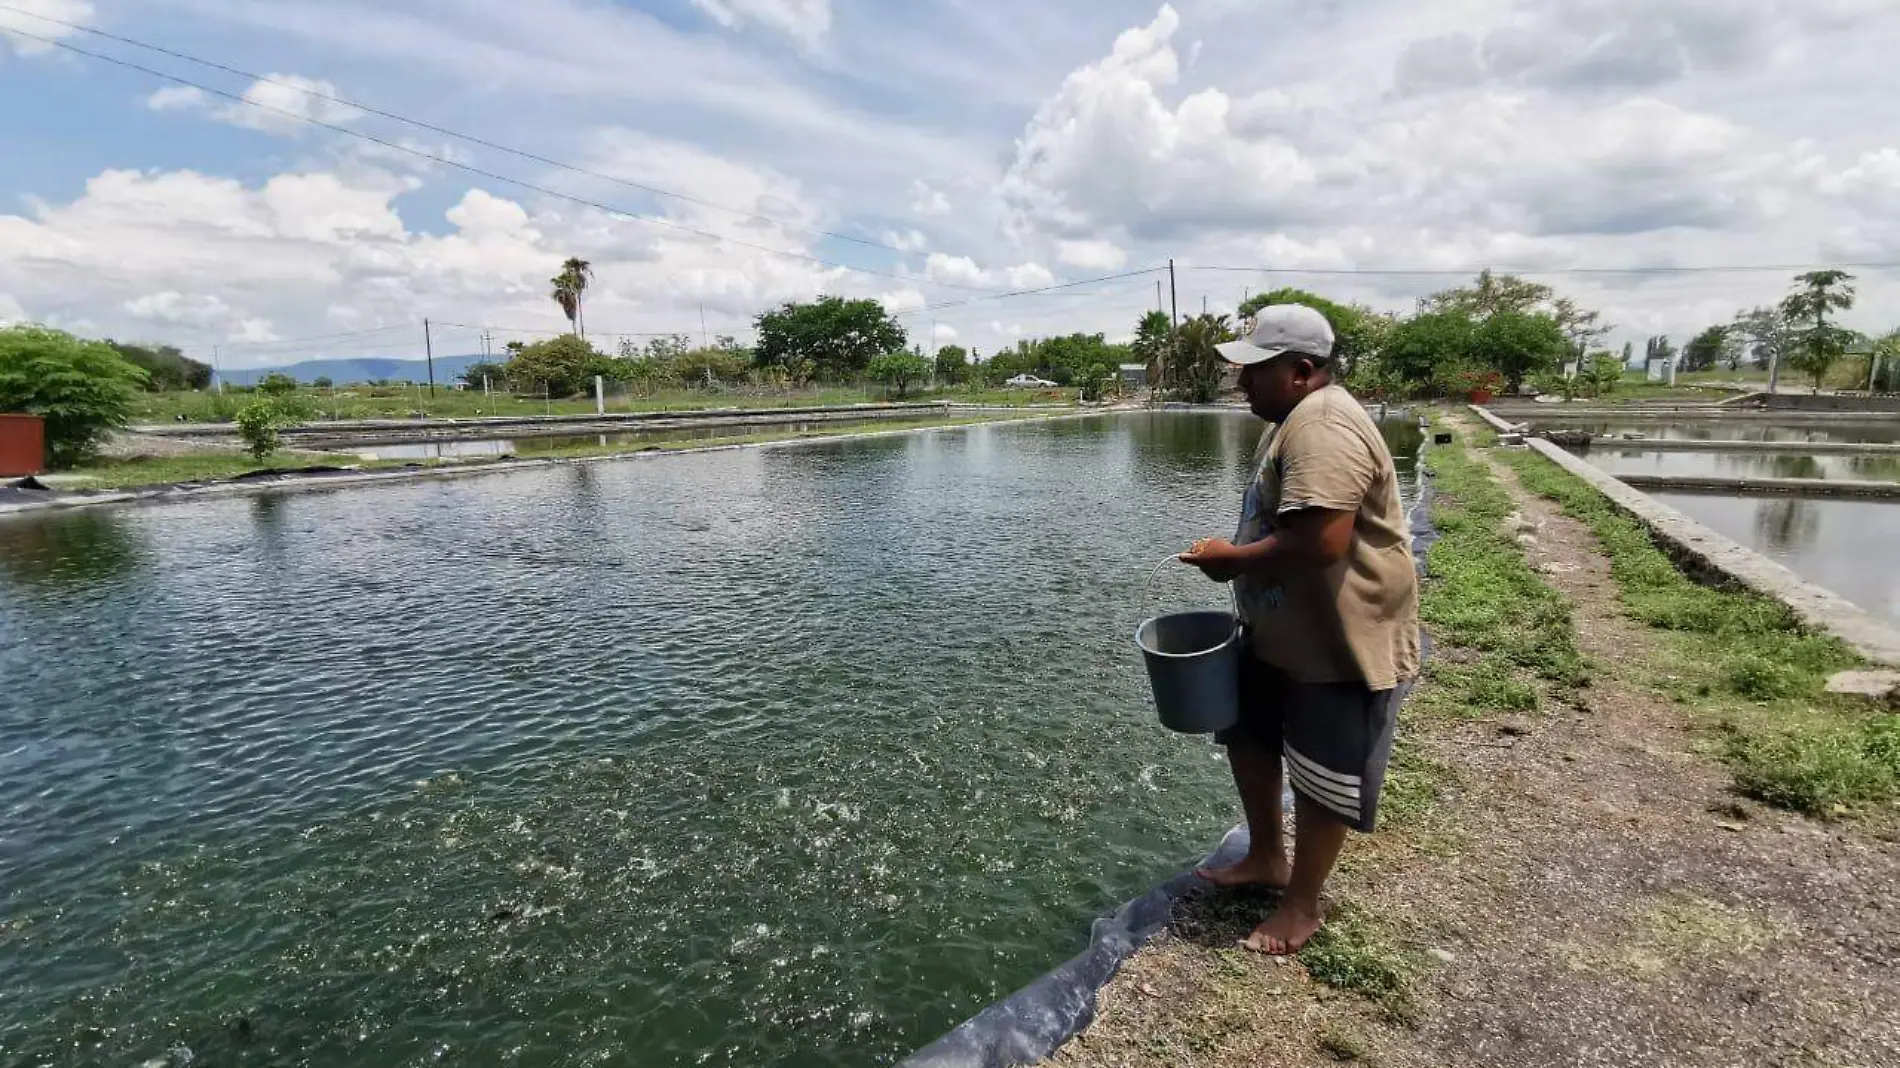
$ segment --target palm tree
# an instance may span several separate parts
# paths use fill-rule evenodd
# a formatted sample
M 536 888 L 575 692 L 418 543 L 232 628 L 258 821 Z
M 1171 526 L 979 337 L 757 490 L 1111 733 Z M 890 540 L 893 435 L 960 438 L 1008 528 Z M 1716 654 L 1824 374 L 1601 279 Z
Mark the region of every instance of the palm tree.
M 590 261 L 574 257 L 565 261 L 560 272 L 551 281 L 552 291 L 551 296 L 562 309 L 578 336 L 585 339 L 583 296 L 593 277 Z

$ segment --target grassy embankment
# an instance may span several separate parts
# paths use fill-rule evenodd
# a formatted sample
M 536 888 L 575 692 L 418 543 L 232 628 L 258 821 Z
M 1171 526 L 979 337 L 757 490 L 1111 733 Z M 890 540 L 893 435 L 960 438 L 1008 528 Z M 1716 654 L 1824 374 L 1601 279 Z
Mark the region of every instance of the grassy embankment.
M 1729 766 L 1739 793 L 1817 818 L 1875 813 L 1900 798 L 1900 714 L 1871 712 L 1867 700 L 1824 692 L 1827 676 L 1859 664 L 1856 655 L 1837 639 L 1804 631 L 1787 607 L 1748 591 L 1711 588 L 1686 577 L 1654 542 L 1645 528 L 1583 482 L 1534 453 L 1499 451 L 1499 458 L 1513 467 L 1525 488 L 1555 501 L 1593 531 L 1609 561 L 1623 611 L 1649 629 L 1652 640 L 1629 665 L 1643 677 L 1629 680 L 1664 694 L 1710 731 L 1713 751 Z
M 470 418 L 494 416 L 588 415 L 596 413 L 592 395 L 548 400 L 541 397 L 438 388 L 434 396 L 413 386 L 370 387 L 358 385 L 326 389 L 304 386 L 298 393 L 319 411 L 321 420 L 412 418 L 419 412 L 431 418 Z M 722 408 L 778 408 L 894 402 L 900 400 L 881 388 L 821 386 L 802 390 L 767 391 L 671 389 L 608 395 L 605 405 L 609 413 L 704 410 Z M 208 422 L 229 422 L 252 395 L 244 393 L 163 392 L 140 395 L 132 415 L 135 423 Z M 1006 406 L 1074 403 L 1077 390 L 954 389 L 910 392 L 901 402 L 949 402 Z
M 84 467 L 60 473 L 60 488 L 115 489 L 230 478 L 253 471 L 291 470 L 318 465 L 384 470 L 415 466 L 478 466 L 501 458 L 438 461 L 372 460 L 349 454 L 317 453 L 278 454 L 261 463 L 242 453 L 220 452 L 167 456 L 100 459 Z M 812 438 L 840 437 L 941 427 L 953 427 L 1037 417 L 1035 413 L 969 413 L 881 419 L 873 423 L 844 427 L 811 427 L 803 429 L 761 428 L 754 430 L 735 428 L 731 434 L 714 437 L 686 437 L 651 440 L 636 445 L 584 443 L 536 448 L 528 438 L 518 459 L 571 459 L 756 444 Z

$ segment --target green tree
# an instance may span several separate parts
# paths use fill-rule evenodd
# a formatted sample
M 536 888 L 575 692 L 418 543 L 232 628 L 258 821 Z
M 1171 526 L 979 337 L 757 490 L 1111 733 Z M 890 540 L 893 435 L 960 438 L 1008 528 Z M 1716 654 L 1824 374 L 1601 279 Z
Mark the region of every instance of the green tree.
M 752 366 L 751 362 L 742 351 L 713 348 L 696 348 L 681 353 L 665 361 L 675 379 L 689 386 L 708 389 L 744 381 Z
M 564 262 L 559 273 L 550 280 L 552 298 L 561 308 L 578 336 L 585 338 L 584 304 L 583 297 L 593 278 L 593 270 L 589 261 L 574 256 Z
M 1169 316 L 1165 313 L 1157 310 L 1147 312 L 1138 323 L 1131 349 L 1133 360 L 1142 364 L 1146 368 L 1149 385 L 1159 388 L 1173 338 Z
M 1795 291 L 1782 302 L 1782 313 L 1793 326 L 1793 351 L 1789 359 L 1790 366 L 1810 376 L 1814 392 L 1818 392 L 1830 367 L 1845 354 L 1856 338 L 1855 332 L 1828 322 L 1828 313 L 1852 309 L 1855 297 L 1852 275 L 1837 269 L 1806 272 L 1795 279 Z
M 295 393 L 298 387 L 296 380 L 289 375 L 279 372 L 272 372 L 264 377 L 256 387 L 257 391 L 269 396 L 277 397 Z
M 1081 380 L 1081 399 L 1085 401 L 1097 401 L 1101 399 L 1105 391 L 1115 384 L 1115 371 L 1105 364 L 1097 364 L 1088 369 Z
M 1685 373 L 1713 369 L 1724 357 L 1728 348 L 1730 329 L 1727 325 L 1718 325 L 1708 327 L 1699 333 L 1683 348 L 1680 367 Z
M 1472 285 L 1445 290 L 1427 297 L 1424 302 L 1424 310 L 1461 312 L 1475 319 L 1482 319 L 1504 311 L 1530 312 L 1549 304 L 1555 299 L 1554 289 L 1546 285 L 1528 281 L 1513 275 L 1499 275 L 1485 268 Z
M 1383 361 L 1397 379 L 1416 390 L 1436 381 L 1446 380 L 1449 375 L 1473 362 L 1476 342 L 1477 324 L 1469 314 L 1462 311 L 1428 311 L 1399 322 L 1394 326 L 1386 343 Z
M 524 346 L 513 355 L 506 366 L 506 374 L 517 393 L 540 393 L 544 388 L 551 397 L 569 396 L 582 390 L 587 379 L 584 369 L 601 354 L 576 334 L 566 334 Z
M 1227 365 L 1215 346 L 1234 339 L 1228 316 L 1204 314 L 1183 321 L 1167 369 L 1168 387 L 1173 396 L 1196 403 L 1209 403 L 1218 397 Z
M 1568 347 L 1567 340 L 1555 318 L 1547 314 L 1507 309 L 1494 313 L 1478 325 L 1472 340 L 1472 356 L 1475 362 L 1504 376 L 1509 392 L 1516 393 L 1527 376 L 1555 369 Z
M 906 350 L 900 350 L 878 356 L 871 361 L 865 370 L 873 379 L 883 382 L 890 386 L 899 399 L 903 398 L 912 384 L 921 380 L 930 374 L 932 364 L 919 354 Z
M 1875 364 L 1873 370 L 1873 387 L 1876 391 L 1885 392 L 1900 391 L 1900 330 L 1894 330 L 1874 341 L 1871 346 L 1871 354 Z
M 875 357 L 905 348 L 908 339 L 904 328 L 874 299 L 849 300 L 825 295 L 814 302 L 789 302 L 759 315 L 754 322 L 759 336 L 753 358 L 759 366 L 789 371 L 795 360 L 809 360 L 816 376 L 833 380 L 847 378 L 863 372 Z
M 48 462 L 54 469 L 74 466 L 91 455 L 107 434 L 127 424 L 136 396 L 149 382 L 145 371 L 125 359 L 108 343 L 80 339 L 68 333 L 31 324 L 0 328 L 0 412 L 36 414 L 43 418 Z
M 482 388 L 485 378 L 491 386 L 502 385 L 507 381 L 505 365 L 490 361 L 481 361 L 467 366 L 458 377 L 467 386 L 472 389 Z
M 960 346 L 952 344 L 941 347 L 936 353 L 934 363 L 934 374 L 940 384 L 953 384 L 962 383 L 969 371 L 969 360 L 967 351 Z
M 186 358 L 175 346 L 124 343 L 109 340 L 105 343 L 109 345 L 123 358 L 147 372 L 148 388 L 154 391 L 204 390 L 210 387 L 213 369 L 210 365 Z
M 312 381 L 313 387 L 317 389 L 330 389 L 334 385 L 333 380 L 326 376 L 319 376 Z
M 1342 378 L 1349 378 L 1362 360 L 1376 357 L 1389 337 L 1393 324 L 1389 318 L 1363 305 L 1340 304 L 1313 293 L 1293 288 L 1284 288 L 1250 296 L 1238 308 L 1243 321 L 1239 333 L 1250 332 L 1252 319 L 1266 306 L 1284 304 L 1302 304 L 1320 312 L 1328 321 L 1335 334 L 1333 355 L 1338 364 Z

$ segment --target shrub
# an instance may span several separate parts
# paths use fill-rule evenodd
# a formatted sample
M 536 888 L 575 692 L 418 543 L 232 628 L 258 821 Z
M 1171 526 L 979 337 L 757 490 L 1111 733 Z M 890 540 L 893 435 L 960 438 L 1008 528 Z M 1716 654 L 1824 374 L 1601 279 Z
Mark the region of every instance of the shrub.
M 279 372 L 273 372 L 265 377 L 257 386 L 257 391 L 271 397 L 279 397 L 295 394 L 299 384 L 289 375 Z
M 44 418 L 48 461 L 54 469 L 73 466 L 90 456 L 108 433 L 127 424 L 137 396 L 148 381 L 146 373 L 120 356 L 108 343 L 80 339 L 62 331 L 29 325 L 0 329 L 0 412 L 24 412 Z
M 260 462 L 279 449 L 281 442 L 279 430 L 298 424 L 308 417 L 308 412 L 302 404 L 287 396 L 261 398 L 251 402 L 237 413 L 236 422 L 239 435 L 251 456 Z

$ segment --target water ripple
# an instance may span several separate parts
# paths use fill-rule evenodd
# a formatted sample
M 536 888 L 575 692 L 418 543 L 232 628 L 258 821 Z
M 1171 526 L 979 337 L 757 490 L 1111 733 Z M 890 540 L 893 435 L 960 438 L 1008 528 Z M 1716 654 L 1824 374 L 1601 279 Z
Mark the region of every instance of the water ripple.
M 1161 552 L 1230 527 L 1255 425 L 1242 418 L 1170 414 L 958 431 L 301 496 L 104 512 L 0 528 L 0 1064 L 164 1064 L 179 1049 L 211 1064 L 861 1064 L 892 1060 L 1078 948 L 1091 917 L 1191 858 L 1234 817 L 1224 769 L 1205 744 L 1157 730 L 1127 634 L 1157 603 L 1215 600 L 1206 584 L 1176 574 L 1144 605 L 1140 582 Z

